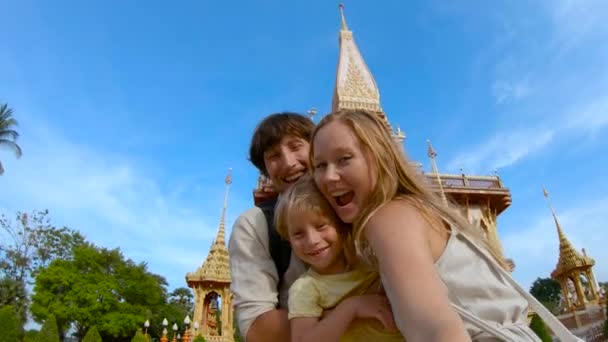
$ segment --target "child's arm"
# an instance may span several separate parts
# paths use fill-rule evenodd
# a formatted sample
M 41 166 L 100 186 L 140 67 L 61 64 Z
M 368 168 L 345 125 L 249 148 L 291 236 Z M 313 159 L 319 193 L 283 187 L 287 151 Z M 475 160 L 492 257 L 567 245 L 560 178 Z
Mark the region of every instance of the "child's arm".
M 394 330 L 396 329 L 391 310 L 388 301 L 385 296 L 375 295 L 365 295 L 347 298 L 343 301 L 327 315 L 322 318 L 299 317 L 290 319 L 292 342 L 317 341 L 338 341 L 341 336 L 343 336 L 351 323 L 356 318 L 374 318 L 379 320 L 387 330 Z

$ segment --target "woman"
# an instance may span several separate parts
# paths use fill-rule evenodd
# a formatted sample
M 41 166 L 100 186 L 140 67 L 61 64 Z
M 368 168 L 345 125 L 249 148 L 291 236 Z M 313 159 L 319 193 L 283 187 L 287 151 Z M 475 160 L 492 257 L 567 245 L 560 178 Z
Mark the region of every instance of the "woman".
M 473 226 L 428 189 L 421 176 L 410 166 L 404 154 L 392 139 L 385 125 L 376 115 L 360 111 L 339 111 L 328 115 L 320 122 L 312 136 L 311 163 L 316 183 L 342 221 L 353 224 L 353 235 L 358 253 L 363 260 L 379 270 L 398 327 L 407 341 L 464 341 L 477 340 L 540 341 L 527 325 L 528 297 L 499 265 L 503 263 L 488 246 L 479 229 Z M 550 325 L 557 334 L 570 334 L 554 317 Z

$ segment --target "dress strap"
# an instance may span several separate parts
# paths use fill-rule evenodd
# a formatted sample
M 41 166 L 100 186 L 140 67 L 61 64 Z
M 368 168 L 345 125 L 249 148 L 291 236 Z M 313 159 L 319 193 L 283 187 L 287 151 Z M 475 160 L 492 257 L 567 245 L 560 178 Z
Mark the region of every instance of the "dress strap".
M 465 239 L 475 250 L 481 254 L 498 273 L 502 275 L 505 280 L 521 295 L 528 301 L 529 305 L 534 312 L 536 312 L 543 321 L 562 342 L 583 342 L 585 341 L 577 337 L 564 326 L 550 311 L 528 292 L 521 287 L 504 268 L 498 265 L 496 261 L 485 249 L 478 246 L 477 243 L 465 235 L 456 230 L 457 234 Z M 468 316 L 473 316 L 477 321 L 481 321 L 469 312 L 466 315 L 468 321 L 483 330 L 494 335 L 499 338 L 504 338 L 503 336 L 495 335 L 495 329 L 486 329 L 480 326 L 468 318 Z M 462 308 L 456 308 L 457 311 L 462 314 L 460 311 Z

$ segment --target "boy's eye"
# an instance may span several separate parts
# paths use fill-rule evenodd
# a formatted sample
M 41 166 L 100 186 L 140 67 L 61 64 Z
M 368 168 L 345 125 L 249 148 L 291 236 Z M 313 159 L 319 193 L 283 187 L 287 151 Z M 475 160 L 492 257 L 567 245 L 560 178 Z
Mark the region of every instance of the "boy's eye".
M 326 167 L 326 163 L 324 162 L 320 162 L 316 164 L 315 164 L 314 168 L 317 169 L 322 169 Z

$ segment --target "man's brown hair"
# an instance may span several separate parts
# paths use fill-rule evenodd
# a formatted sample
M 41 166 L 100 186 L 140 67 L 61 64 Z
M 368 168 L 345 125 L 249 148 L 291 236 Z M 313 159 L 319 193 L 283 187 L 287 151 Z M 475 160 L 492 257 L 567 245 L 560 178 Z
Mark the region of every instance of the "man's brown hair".
M 251 142 L 249 152 L 249 159 L 260 171 L 263 175 L 268 176 L 264 161 L 264 152 L 278 143 L 286 136 L 291 136 L 309 141 L 315 126 L 311 119 L 301 114 L 290 112 L 282 112 L 269 115 L 259 123 L 254 132 Z

